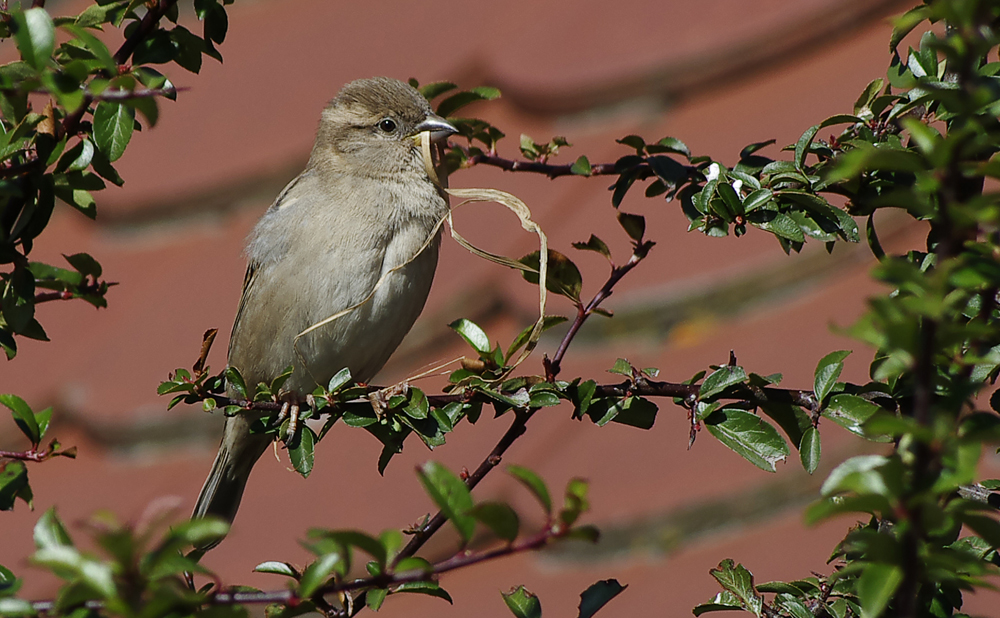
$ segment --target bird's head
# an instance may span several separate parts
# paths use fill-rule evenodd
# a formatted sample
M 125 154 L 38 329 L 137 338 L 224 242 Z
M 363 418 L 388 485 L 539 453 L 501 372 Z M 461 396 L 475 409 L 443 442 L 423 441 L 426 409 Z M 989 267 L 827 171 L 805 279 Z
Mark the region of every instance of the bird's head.
M 373 177 L 389 177 L 424 169 L 418 136 L 424 131 L 429 132 L 432 138 L 439 140 L 457 132 L 454 126 L 433 112 L 427 101 L 416 89 L 399 80 L 381 77 L 353 81 L 346 85 L 324 110 L 312 156 L 313 164 L 330 165 L 337 171 Z

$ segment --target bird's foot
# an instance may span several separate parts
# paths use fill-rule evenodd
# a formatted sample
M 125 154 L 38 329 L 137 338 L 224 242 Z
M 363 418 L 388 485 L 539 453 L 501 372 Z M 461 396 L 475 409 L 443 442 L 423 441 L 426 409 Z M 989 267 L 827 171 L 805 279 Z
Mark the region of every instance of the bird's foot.
M 281 440 L 286 443 L 295 435 L 298 430 L 300 421 L 300 416 L 301 402 L 297 395 L 290 393 L 285 393 L 280 397 L 283 399 L 282 406 L 276 419 L 276 424 L 280 426 L 288 419 L 288 426 Z

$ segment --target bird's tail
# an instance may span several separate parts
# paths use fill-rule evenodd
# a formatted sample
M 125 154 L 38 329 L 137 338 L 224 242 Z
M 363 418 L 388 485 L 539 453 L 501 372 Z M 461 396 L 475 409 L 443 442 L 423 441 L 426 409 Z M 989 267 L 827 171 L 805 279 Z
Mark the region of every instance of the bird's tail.
M 234 520 L 248 479 L 253 466 L 272 440 L 272 436 L 265 434 L 250 434 L 250 423 L 253 419 L 241 414 L 237 414 L 226 419 L 223 437 L 210 473 L 199 495 L 192 518 L 215 516 L 223 519 L 230 523 Z M 219 543 L 221 539 L 198 549 L 205 550 L 210 549 Z

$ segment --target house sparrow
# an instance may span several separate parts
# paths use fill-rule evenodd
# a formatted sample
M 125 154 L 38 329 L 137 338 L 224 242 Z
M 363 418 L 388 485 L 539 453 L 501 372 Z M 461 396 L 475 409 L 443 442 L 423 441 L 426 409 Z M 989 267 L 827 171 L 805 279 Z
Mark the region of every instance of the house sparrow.
M 433 112 L 421 93 L 400 80 L 378 77 L 348 83 L 324 110 L 307 168 L 284 188 L 250 234 L 247 247 L 248 267 L 229 346 L 228 363 L 239 370 L 248 386 L 270 381 L 291 365 L 295 369 L 282 388 L 284 400 L 299 402 L 346 366 L 355 380 L 369 381 L 382 367 L 421 313 L 435 273 L 440 235 L 437 226 L 448 210 L 448 202 L 426 171 L 419 136 L 423 131 L 440 140 L 457 131 L 453 126 Z M 276 436 L 250 432 L 250 426 L 261 415 L 248 410 L 227 418 L 219 451 L 195 507 L 193 517 L 216 516 L 233 521 L 252 467 Z M 351 310 L 333 321 L 326 319 L 353 306 Z

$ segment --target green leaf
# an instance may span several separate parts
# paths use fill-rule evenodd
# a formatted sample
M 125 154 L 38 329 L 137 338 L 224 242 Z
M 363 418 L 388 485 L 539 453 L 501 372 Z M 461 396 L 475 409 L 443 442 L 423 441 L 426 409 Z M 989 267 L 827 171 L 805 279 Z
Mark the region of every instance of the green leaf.
M 835 385 L 843 369 L 843 360 L 852 352 L 848 350 L 842 350 L 829 353 L 820 360 L 815 370 L 814 385 L 814 392 L 818 401 L 823 402 L 830 391 Z
M 709 399 L 721 393 L 731 386 L 741 383 L 746 381 L 748 377 L 744 369 L 739 366 L 724 365 L 705 378 L 699 389 L 699 399 Z
M 579 304 L 582 287 L 582 276 L 577 266 L 565 255 L 549 248 L 548 253 L 546 287 L 550 292 L 564 296 Z M 530 283 L 537 285 L 539 280 L 540 258 L 540 253 L 535 251 L 517 260 L 535 271 L 533 272 L 527 270 L 521 271 L 523 278 Z
M 722 409 L 712 413 L 704 421 L 706 427 L 711 434 L 732 450 L 763 470 L 776 472 L 775 463 L 784 460 L 789 454 L 788 445 L 775 428 L 756 415 L 743 410 L 731 409 Z
M 617 358 L 612 368 L 606 370 L 610 373 L 621 375 L 630 378 L 633 376 L 632 366 L 627 359 Z
M 298 594 L 302 599 L 307 599 L 314 595 L 334 573 L 345 569 L 344 558 L 340 553 L 335 552 L 322 555 L 305 569 L 299 582 Z
M 902 39 L 920 23 L 929 17 L 931 14 L 932 7 L 928 5 L 923 5 L 911 9 L 893 20 L 893 30 L 890 39 L 890 51 L 895 52 Z
M 629 146 L 635 149 L 639 155 L 643 154 L 645 147 L 645 141 L 641 136 L 635 135 L 629 135 L 617 140 L 616 138 L 616 142 L 625 145 Z
M 743 206 L 744 212 L 751 212 L 764 206 L 773 198 L 773 193 L 770 189 L 762 188 L 751 192 L 743 201 Z
M 53 21 L 44 8 L 36 7 L 23 12 L 17 11 L 12 11 L 11 16 L 16 27 L 14 34 L 17 47 L 20 52 L 22 60 L 37 70 L 43 70 L 50 61 L 55 45 L 55 33 Z
M 587 157 L 581 155 L 571 166 L 570 170 L 574 175 L 590 176 L 592 172 L 592 167 Z
M 220 540 L 229 532 L 230 524 L 218 517 L 205 517 L 191 520 L 175 525 L 171 528 L 171 534 L 184 544 L 197 547 L 202 546 L 211 542 Z
M 381 541 L 363 532 L 351 530 L 341 530 L 331 531 L 319 529 L 313 529 L 308 532 L 311 539 L 323 539 L 335 542 L 337 546 L 350 547 L 355 547 L 365 552 L 377 561 L 378 565 L 385 565 L 388 558 L 387 550 Z
M 462 537 L 466 544 L 470 541 L 474 532 L 475 519 L 468 514 L 474 505 L 468 487 L 461 480 L 446 468 L 437 462 L 429 461 L 418 468 L 418 475 L 427 492 L 445 516 L 451 521 Z
M 710 570 L 710 574 L 715 578 L 724 589 L 732 594 L 743 609 L 761 617 L 763 610 L 763 600 L 757 591 L 754 585 L 753 575 L 741 564 L 736 564 L 730 559 L 725 559 L 715 568 Z
M 403 408 L 404 414 L 414 419 L 426 419 L 429 411 L 429 404 L 426 395 L 420 389 L 412 388 L 411 387 L 409 401 Z
M 875 258 L 881 261 L 885 258 L 886 254 L 880 243 L 874 224 L 874 210 L 869 216 L 867 220 L 866 231 L 866 239 L 870 249 Z
M 43 549 L 62 546 L 73 546 L 72 541 L 64 526 L 56 514 L 54 507 L 49 509 L 40 517 L 33 530 L 33 538 L 37 549 Z
M 100 26 L 105 23 L 114 22 L 118 16 L 124 12 L 125 7 L 129 4 L 128 0 L 117 0 L 117 1 L 100 4 L 93 4 L 89 6 L 75 18 L 75 25 L 81 28 L 92 28 Z
M 897 459 L 892 459 L 878 455 L 865 455 L 851 458 L 836 467 L 825 480 L 821 488 L 821 495 L 828 496 L 844 492 L 853 492 L 857 494 L 873 494 L 886 497 L 893 497 L 901 491 L 902 467 Z
M 428 574 L 432 573 L 434 567 L 425 559 L 418 557 L 408 557 L 399 560 L 396 564 L 394 569 L 396 573 L 402 573 L 410 571 L 419 571 Z
M 827 406 L 822 412 L 823 416 L 829 418 L 849 431 L 859 436 L 872 439 L 874 437 L 867 435 L 862 425 L 881 409 L 879 406 L 857 395 L 840 393 L 831 397 Z M 875 437 L 874 439 L 884 440 L 884 438 Z
M 472 321 L 464 318 L 461 318 L 449 324 L 449 327 L 459 334 L 462 338 L 480 354 L 489 354 L 492 349 L 489 338 L 483 329 Z
M 577 478 L 573 478 L 567 483 L 564 500 L 564 506 L 559 515 L 560 520 L 567 526 L 572 526 L 583 512 L 589 510 L 589 503 L 588 499 L 589 485 L 587 481 Z
M 93 158 L 95 148 L 92 142 L 86 138 L 82 138 L 74 147 L 70 149 L 62 156 L 56 169 L 59 171 L 72 172 L 85 170 L 90 165 Z
M 611 600 L 627 588 L 614 579 L 608 579 L 599 581 L 587 588 L 581 595 L 578 618 L 590 618 L 602 608 Z
M 645 226 L 645 220 L 643 216 L 619 212 L 618 217 L 619 223 L 633 241 L 637 243 L 641 243 L 644 236 Z
M 814 138 L 820 127 L 819 125 L 814 125 L 805 131 L 797 142 L 795 148 L 794 161 L 797 168 L 802 169 L 805 167 L 805 159 L 809 151 L 809 146 Z
M 0 615 L 9 618 L 25 618 L 39 616 L 31 603 L 26 600 L 14 598 L 0 598 Z
M 810 474 L 814 473 L 819 464 L 821 455 L 821 441 L 820 434 L 815 427 L 809 427 L 803 432 L 801 441 L 799 447 L 800 458 L 803 468 Z
M 249 399 L 244 379 L 237 368 L 231 366 L 226 368 L 224 374 L 228 388 L 230 388 L 245 401 Z
M 707 613 L 719 611 L 741 611 L 743 608 L 736 596 L 727 590 L 718 593 L 710 602 L 706 603 L 700 604 L 693 608 L 692 613 L 697 617 Z
M 217 57 L 217 53 L 211 53 L 212 47 L 210 41 L 219 44 L 224 42 L 228 29 L 228 17 L 223 5 L 217 2 L 212 2 L 207 8 L 203 18 L 204 22 L 204 26 L 203 33 L 209 50 L 205 51 L 221 62 L 221 58 Z
M 101 265 L 92 257 L 86 253 L 79 253 L 70 255 L 63 255 L 64 259 L 79 272 L 84 275 L 99 278 L 103 273 Z
M 447 92 L 457 88 L 456 84 L 449 82 L 444 81 L 427 84 L 418 88 L 421 94 L 429 101 Z
M 799 225 L 791 217 L 786 214 L 766 209 L 759 209 L 748 215 L 747 219 L 749 223 L 757 228 L 771 233 L 778 237 L 797 243 L 801 243 L 805 241 L 804 233 Z
M 135 110 L 129 106 L 113 102 L 102 101 L 97 105 L 93 117 L 95 143 L 99 150 L 112 162 L 120 158 L 124 152 L 131 138 L 134 126 Z
M 496 88 L 486 87 L 478 87 L 468 91 L 459 92 L 445 99 L 439 104 L 436 111 L 438 115 L 446 118 L 452 115 L 460 109 L 474 102 L 480 101 L 493 100 L 500 97 L 500 90 Z
M 199 73 L 202 65 L 202 55 L 206 48 L 204 40 L 200 37 L 194 34 L 182 26 L 177 26 L 170 31 L 170 38 L 173 40 L 176 51 L 174 61 L 183 68 L 195 74 Z
M 516 618 L 541 618 L 542 614 L 541 604 L 537 596 L 525 589 L 523 585 L 506 593 L 501 592 L 504 602 Z
M 29 440 L 33 446 L 37 446 L 41 437 L 41 433 L 34 413 L 25 401 L 16 395 L 10 394 L 0 394 L 0 404 L 2 404 L 11 410 L 13 418 L 18 427 Z
M 519 351 L 527 343 L 534 328 L 534 323 L 522 330 L 519 334 L 511 343 L 505 355 L 505 361 L 509 361 L 517 351 Z M 563 316 L 554 315 L 550 316 L 545 316 L 543 320 L 542 332 L 546 331 L 550 328 L 559 324 L 567 321 L 567 318 Z
M 646 399 L 635 396 L 628 396 L 622 399 L 609 398 L 593 401 L 588 408 L 588 415 L 597 425 L 602 427 L 612 421 L 646 430 L 650 429 L 655 422 L 658 410 L 657 405 Z
M 658 141 L 656 145 L 662 147 L 665 152 L 671 152 L 684 155 L 690 159 L 691 153 L 689 147 L 682 141 L 676 138 L 667 136 Z M 648 152 L 654 152 L 654 148 L 649 148 Z
M 30 504 L 30 497 L 24 492 L 30 492 L 28 480 L 27 469 L 24 462 L 15 460 L 4 460 L 0 465 L 0 511 L 8 511 L 13 509 L 16 499 L 20 497 Z
M 314 466 L 314 452 L 316 435 L 310 427 L 302 425 L 300 429 L 299 438 L 295 446 L 289 448 L 289 456 L 294 468 L 303 478 L 307 478 L 310 474 Z
M 515 511 L 507 504 L 496 502 L 482 502 L 474 506 L 469 513 L 489 528 L 498 537 L 511 543 L 516 539 L 519 532 L 519 519 Z
M 792 618 L 815 618 L 815 615 L 798 596 L 787 593 L 780 593 L 775 597 L 774 604 L 782 609 Z M 800 595 L 803 593 L 799 592 L 796 594 Z
M 521 466 L 513 465 L 507 467 L 507 472 L 525 486 L 535 497 L 543 507 L 547 515 L 551 515 L 552 511 L 552 503 L 549 491 L 545 483 L 539 476 L 529 469 Z
M 347 384 L 352 380 L 350 369 L 346 367 L 344 367 L 335 374 L 328 383 L 327 390 L 330 392 L 335 392 Z
M 857 595 L 862 609 L 861 618 L 876 618 L 882 614 L 903 580 L 903 570 L 898 566 L 890 564 L 872 563 L 865 566 L 857 582 Z
M 45 436 L 52 417 L 53 411 L 53 407 L 49 407 L 39 412 L 36 412 L 34 416 L 38 426 L 40 440 Z
M 394 593 L 404 592 L 407 593 L 416 593 L 431 596 L 445 600 L 453 605 L 452 597 L 436 582 L 432 581 L 418 581 L 416 582 L 409 582 L 401 584 L 395 588 Z
M 365 600 L 367 607 L 373 611 L 378 612 L 388 593 L 388 589 L 370 589 L 365 594 Z
M 576 242 L 572 243 L 573 247 L 579 250 L 587 250 L 599 253 L 610 261 L 612 258 L 609 248 L 601 239 L 592 234 L 591 235 L 587 242 Z

